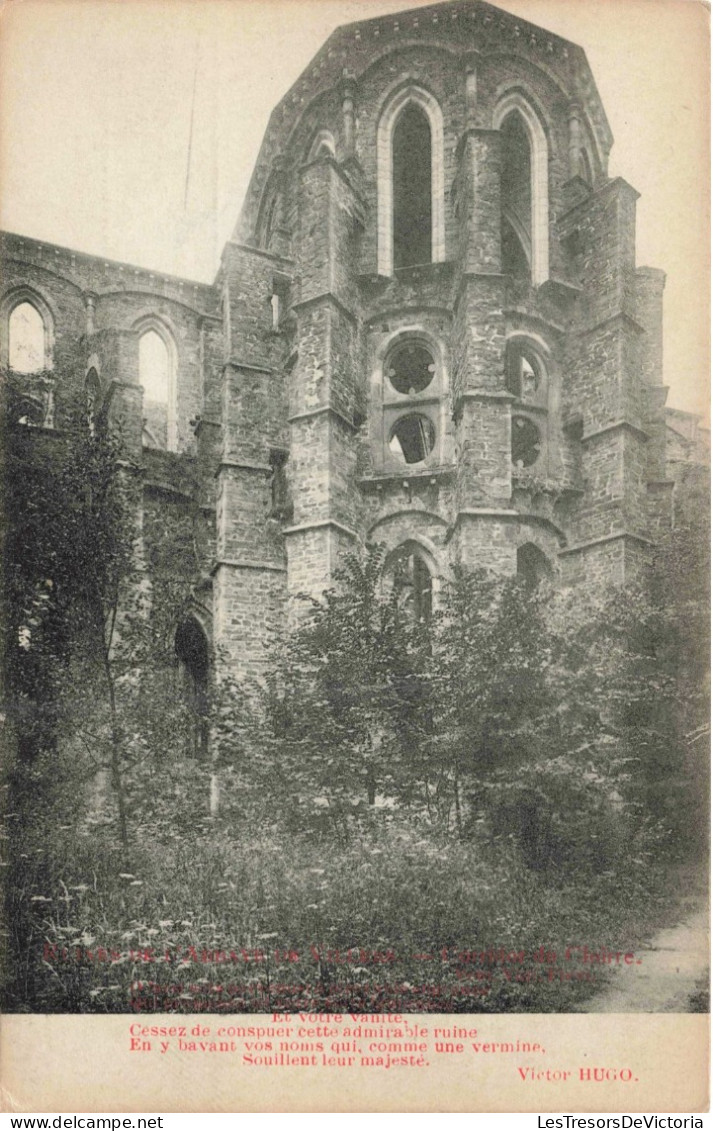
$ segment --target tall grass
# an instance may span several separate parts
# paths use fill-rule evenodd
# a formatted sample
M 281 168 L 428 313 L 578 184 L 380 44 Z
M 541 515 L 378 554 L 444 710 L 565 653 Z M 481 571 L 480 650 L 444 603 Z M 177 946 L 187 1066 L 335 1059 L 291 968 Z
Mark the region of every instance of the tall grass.
M 654 858 L 642 850 L 623 854 L 606 872 L 582 866 L 567 873 L 537 872 L 528 867 L 513 839 L 484 833 L 465 841 L 443 840 L 399 817 L 363 830 L 345 843 L 278 833 L 259 834 L 206 824 L 192 837 L 152 838 L 148 828 L 139 833 L 130 863 L 105 827 L 64 828 L 32 844 L 30 837 L 13 865 L 10 956 L 6 1009 L 52 1012 L 200 1011 L 253 1012 L 284 1010 L 375 1012 L 566 1012 L 604 983 L 607 966 L 565 957 L 567 947 L 632 951 L 667 899 Z

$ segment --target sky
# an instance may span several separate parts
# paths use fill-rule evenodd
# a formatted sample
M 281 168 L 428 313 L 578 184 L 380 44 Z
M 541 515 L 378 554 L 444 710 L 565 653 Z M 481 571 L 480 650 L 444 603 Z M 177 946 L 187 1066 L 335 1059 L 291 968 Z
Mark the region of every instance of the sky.
M 420 6 L 419 0 L 5 0 L 0 2 L 0 228 L 101 256 L 205 282 L 214 280 L 223 243 L 232 233 L 271 110 L 337 25 Z M 502 0 L 496 5 L 584 47 L 615 137 L 609 174 L 621 176 L 642 193 L 637 208 L 637 263 L 665 269 L 664 369 L 670 405 L 707 415 L 709 360 L 709 13 L 699 0 Z

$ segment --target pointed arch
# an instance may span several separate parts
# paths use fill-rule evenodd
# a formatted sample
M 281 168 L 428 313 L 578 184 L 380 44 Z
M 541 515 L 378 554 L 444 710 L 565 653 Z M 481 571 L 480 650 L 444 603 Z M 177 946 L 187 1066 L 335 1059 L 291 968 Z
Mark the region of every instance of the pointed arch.
M 183 697 L 190 721 L 187 753 L 198 758 L 206 758 L 209 738 L 209 719 L 210 652 L 207 635 L 197 617 L 190 614 L 179 623 L 175 634 L 174 647 L 180 682 L 179 692 Z
M 152 316 L 142 320 L 134 327 L 138 334 L 139 372 L 139 381 L 144 391 L 145 438 L 149 446 L 178 451 L 177 410 L 177 351 L 173 334 L 161 319 Z
M 505 355 L 506 388 L 520 401 L 549 409 L 549 364 L 550 350 L 546 342 L 539 335 L 522 329 L 507 333 Z
M 409 84 L 392 93 L 382 109 L 377 129 L 378 257 L 378 274 L 389 276 L 393 274 L 395 263 L 394 247 L 395 163 L 395 142 L 399 141 L 397 130 L 403 114 L 408 113 L 402 124 L 406 123 L 418 142 L 419 150 L 426 154 L 426 126 L 430 135 L 430 164 L 424 172 L 430 174 L 430 207 L 426 222 L 430 229 L 429 262 L 442 262 L 445 257 L 444 199 L 443 116 L 439 103 L 432 94 L 420 86 Z M 396 163 L 398 174 L 400 157 L 397 152 Z M 419 207 L 419 212 L 425 217 L 425 210 Z
M 273 169 L 266 184 L 262 197 L 257 219 L 256 232 L 257 245 L 264 250 L 279 254 L 285 249 L 281 247 L 283 241 L 282 234 L 284 220 L 285 200 L 283 176 L 279 170 Z
M 518 90 L 510 90 L 501 97 L 496 106 L 494 117 L 494 129 L 501 130 L 507 125 L 512 115 L 517 115 L 516 124 L 525 134 L 529 143 L 529 217 L 524 225 L 525 229 L 529 228 L 529 256 L 532 285 L 538 286 L 549 278 L 549 151 L 546 133 L 539 116 L 528 99 Z M 517 231 L 516 209 L 511 209 L 511 216 L 504 216 L 520 243 L 523 230 Z
M 308 154 L 308 161 L 314 160 L 321 156 L 326 152 L 336 158 L 336 147 L 334 137 L 331 131 L 325 128 L 318 131 L 314 137 L 310 146 Z
M 384 564 L 383 576 L 386 587 L 398 604 L 409 616 L 418 621 L 428 622 L 432 618 L 436 588 L 435 563 L 417 539 L 409 538 L 396 547 L 388 556 Z
M 10 291 L 3 297 L 0 309 L 2 328 L 0 336 L 2 346 L 0 362 L 17 373 L 32 374 L 53 369 L 54 319 L 48 304 L 38 292 L 26 286 L 21 286 Z
M 527 542 L 517 548 L 517 575 L 529 586 L 534 587 L 552 578 L 554 570 L 551 561 L 543 551 L 532 542 Z

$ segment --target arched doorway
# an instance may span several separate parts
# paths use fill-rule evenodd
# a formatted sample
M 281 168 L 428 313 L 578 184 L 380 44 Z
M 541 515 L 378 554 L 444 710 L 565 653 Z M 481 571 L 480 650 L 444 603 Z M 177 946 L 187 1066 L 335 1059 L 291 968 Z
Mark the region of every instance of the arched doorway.
M 175 638 L 175 648 L 179 677 L 179 689 L 188 712 L 189 724 L 187 744 L 187 752 L 190 757 L 203 758 L 207 757 L 209 730 L 208 718 L 209 700 L 209 679 L 210 667 L 208 641 L 199 623 L 192 617 L 188 617 L 178 627 Z

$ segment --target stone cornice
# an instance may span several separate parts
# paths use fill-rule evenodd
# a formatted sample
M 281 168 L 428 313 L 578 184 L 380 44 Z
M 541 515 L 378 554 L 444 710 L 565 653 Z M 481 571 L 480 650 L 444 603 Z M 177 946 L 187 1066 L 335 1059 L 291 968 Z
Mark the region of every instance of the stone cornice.
M 330 519 L 325 519 L 307 523 L 294 525 L 283 530 L 285 536 L 311 531 L 316 529 L 329 528 L 334 528 L 354 539 L 358 540 L 358 534 L 352 530 L 336 520 Z
M 322 292 L 319 294 L 292 304 L 290 310 L 297 311 L 308 308 L 321 302 L 326 302 L 334 306 L 338 309 L 356 326 L 358 320 L 357 316 L 351 311 L 331 292 Z
M 591 548 L 609 543 L 614 541 L 625 540 L 630 540 L 648 546 L 656 545 L 653 541 L 641 535 L 627 531 L 619 531 L 567 547 L 560 551 L 560 555 L 565 555 L 584 552 Z
M 485 517 L 502 517 L 519 519 L 521 517 L 520 512 L 511 508 L 485 507 L 469 507 L 458 509 L 453 525 L 458 525 L 464 518 Z
M 353 194 L 355 199 L 360 205 L 363 210 L 366 206 L 365 199 L 355 186 L 338 160 L 332 154 L 322 152 L 321 154 L 303 163 L 300 168 L 300 172 L 307 170 L 316 165 L 322 164 L 332 168 L 344 184 Z
M 224 368 L 229 368 L 233 370 L 244 370 L 270 377 L 280 371 L 271 366 L 233 359 L 232 358 L 224 363 Z
M 226 241 L 226 247 L 232 246 L 237 248 L 242 251 L 249 253 L 293 269 L 295 265 L 294 260 L 252 245 L 236 239 L 232 238 Z
M 502 287 L 511 277 L 503 272 L 492 272 L 462 271 L 458 281 L 457 292 L 456 299 L 460 299 L 462 293 L 469 281 L 477 281 L 486 280 L 490 282 L 498 282 Z
M 382 491 L 385 486 L 406 487 L 413 483 L 418 484 L 428 483 L 435 486 L 438 481 L 445 481 L 455 478 L 457 470 L 454 466 L 437 466 L 431 468 L 421 469 L 405 474 L 403 470 L 390 472 L 377 472 L 373 474 L 361 476 L 357 481 L 360 488 L 366 490 Z
M 225 567 L 233 569 L 242 569 L 283 573 L 287 572 L 286 566 L 278 565 L 265 561 L 246 559 L 218 559 L 210 571 L 211 578 L 217 573 L 220 568 Z
M 640 427 L 624 419 L 605 425 L 588 433 L 583 434 L 579 443 L 584 443 L 613 431 L 622 430 L 627 430 L 633 433 L 646 442 L 650 439 L 650 434 Z
M 634 200 L 638 199 L 641 194 L 636 190 L 621 177 L 616 177 L 606 181 L 601 185 L 593 189 L 590 195 L 573 205 L 558 216 L 556 221 L 557 225 L 563 224 L 567 226 L 576 221 L 578 211 L 585 212 L 592 202 L 607 195 L 615 195 L 619 192 L 633 196 Z
M 578 337 L 584 337 L 596 332 L 615 322 L 620 321 L 627 324 L 638 333 L 643 334 L 645 331 L 641 324 L 636 321 L 631 314 L 623 310 L 619 310 L 599 321 L 576 331 Z
M 271 465 L 255 462 L 231 460 L 222 458 L 215 474 L 217 477 L 223 469 L 230 469 L 241 470 L 266 474 L 271 474 L 274 470 Z
M 550 518 L 541 515 L 525 513 L 509 508 L 468 507 L 470 508 L 459 508 L 449 534 L 449 539 L 463 520 L 470 519 L 499 519 L 510 523 L 515 522 L 523 524 L 544 526 L 552 530 L 562 544 L 567 541 L 563 531 Z
M 363 322 L 366 327 L 371 328 L 372 324 L 382 322 L 391 317 L 407 314 L 417 314 L 436 315 L 442 318 L 447 318 L 450 322 L 453 318 L 453 312 L 450 307 L 434 304 L 424 303 L 420 304 L 411 302 L 403 304 L 393 304 L 387 307 L 380 308 L 378 313 L 369 315 Z
M 300 412 L 288 417 L 288 422 L 290 424 L 324 415 L 332 415 L 338 419 L 352 431 L 356 432 L 360 428 L 352 421 L 351 421 L 337 409 L 330 405 L 326 405 L 313 409 Z
M 454 399 L 454 410 L 456 410 L 461 402 L 466 400 L 485 401 L 499 401 L 511 403 L 515 403 L 517 399 L 512 393 L 502 390 L 491 390 L 483 388 L 476 388 L 463 390 Z
M 151 281 L 159 281 L 178 291 L 191 289 L 195 296 L 202 292 L 205 297 L 213 296 L 215 287 L 210 283 L 204 283 L 137 266 L 98 255 L 90 254 L 3 230 L 0 234 L 0 241 L 4 248 L 12 248 L 12 255 L 7 252 L 3 256 L 5 263 L 14 258 L 23 263 L 31 262 L 55 274 L 76 268 L 78 264 L 92 264 L 111 272 L 130 275 Z M 185 296 L 178 295 L 175 301 L 186 303 Z M 161 293 L 165 297 L 169 297 L 164 289 Z M 91 294 L 100 295 L 95 289 Z

